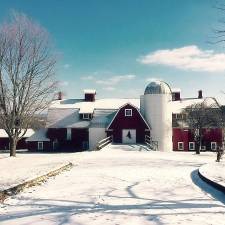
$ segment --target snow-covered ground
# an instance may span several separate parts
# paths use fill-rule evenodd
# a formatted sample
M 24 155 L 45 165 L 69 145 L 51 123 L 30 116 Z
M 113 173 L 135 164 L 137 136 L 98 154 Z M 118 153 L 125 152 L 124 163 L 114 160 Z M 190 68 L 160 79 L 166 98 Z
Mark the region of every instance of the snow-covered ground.
M 74 154 L 71 160 L 76 165 L 72 169 L 57 176 L 40 186 L 30 188 L 19 194 L 7 200 L 0 210 L 0 225 L 26 225 L 30 224 L 35 225 L 67 224 L 86 225 L 123 225 L 172 224 L 170 225 L 183 224 L 206 225 L 213 224 L 217 225 L 224 224 L 225 218 L 225 196 L 220 192 L 215 190 L 199 179 L 197 173 L 197 169 L 203 164 L 215 161 L 215 154 L 211 153 L 202 153 L 200 156 L 193 153 L 187 153 L 171 152 L 171 153 L 139 151 L 139 147 L 135 146 L 110 146 L 99 152 L 89 152 Z
M 9 153 L 0 153 L 0 190 L 4 190 L 14 186 L 22 183 L 25 181 L 30 180 L 39 176 L 43 175 L 68 163 L 70 159 L 70 154 L 66 155 L 64 154 L 54 154 L 22 153 L 18 153 L 16 157 L 9 157 Z

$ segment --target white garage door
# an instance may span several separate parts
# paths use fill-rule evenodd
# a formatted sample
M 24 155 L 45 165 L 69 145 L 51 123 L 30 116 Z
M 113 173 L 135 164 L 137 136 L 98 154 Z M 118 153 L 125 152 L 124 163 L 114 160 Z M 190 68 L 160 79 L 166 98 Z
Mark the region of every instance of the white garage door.
M 122 132 L 122 143 L 127 144 L 135 144 L 136 142 L 136 130 L 134 129 L 123 129 Z

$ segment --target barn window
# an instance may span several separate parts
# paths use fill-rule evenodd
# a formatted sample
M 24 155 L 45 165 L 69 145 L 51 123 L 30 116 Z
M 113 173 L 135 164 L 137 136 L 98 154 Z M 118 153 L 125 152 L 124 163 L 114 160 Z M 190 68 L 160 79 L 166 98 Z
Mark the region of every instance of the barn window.
M 215 142 L 211 142 L 211 150 L 216 150 L 217 148 L 217 143 Z
M 125 116 L 129 117 L 130 116 L 131 118 L 132 114 L 132 109 L 125 109 Z
M 195 150 L 195 142 L 189 142 L 189 150 Z
M 38 142 L 38 150 L 43 150 L 43 142 Z
M 184 143 L 182 142 L 178 142 L 178 150 L 184 150 Z

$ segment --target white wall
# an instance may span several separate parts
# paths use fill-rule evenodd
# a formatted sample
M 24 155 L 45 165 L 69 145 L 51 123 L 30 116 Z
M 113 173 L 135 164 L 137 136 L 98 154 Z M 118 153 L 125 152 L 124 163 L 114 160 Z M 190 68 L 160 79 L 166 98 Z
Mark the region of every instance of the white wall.
M 153 140 L 158 142 L 158 150 L 161 151 L 172 151 L 172 117 L 171 104 L 172 96 L 169 94 L 148 94 L 143 96 L 144 100 L 145 101 L 141 101 L 141 108 L 145 107 L 144 108 L 145 113 L 144 116 L 151 128 L 151 136 Z
M 98 142 L 107 137 L 106 136 L 105 128 L 90 127 L 89 130 L 89 149 L 91 150 L 95 148 Z

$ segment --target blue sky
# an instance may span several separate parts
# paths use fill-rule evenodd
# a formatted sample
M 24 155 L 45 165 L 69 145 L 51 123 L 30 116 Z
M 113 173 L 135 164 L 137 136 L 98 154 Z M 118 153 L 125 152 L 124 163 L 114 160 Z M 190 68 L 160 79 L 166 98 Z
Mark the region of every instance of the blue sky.
M 61 83 L 61 88 L 67 97 L 77 98 L 83 95 L 82 90 L 86 88 L 97 89 L 98 98 L 105 97 L 137 97 L 144 92 L 145 86 L 153 79 L 158 78 L 168 82 L 171 86 L 182 90 L 182 96 L 189 97 L 197 95 L 197 90 L 202 89 L 205 96 L 215 96 L 225 103 L 225 95 L 221 93 L 225 88 L 225 44 L 208 44 L 214 35 L 212 29 L 223 27 L 218 21 L 225 16 L 214 7 L 215 0 L 83 0 L 37 0 L 22 0 L 13 1 L 7 0 L 0 3 L 1 14 L 0 23 L 7 17 L 12 9 L 25 13 L 46 28 L 50 33 L 60 56 L 57 67 L 57 78 Z

